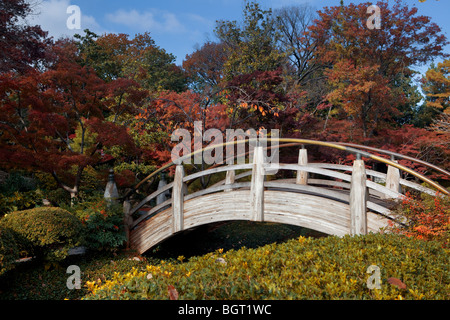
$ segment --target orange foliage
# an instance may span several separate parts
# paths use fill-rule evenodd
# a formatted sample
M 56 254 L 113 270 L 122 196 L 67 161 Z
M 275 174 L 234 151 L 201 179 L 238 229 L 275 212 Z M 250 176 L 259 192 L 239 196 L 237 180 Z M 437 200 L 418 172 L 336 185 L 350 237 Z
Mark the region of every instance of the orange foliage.
M 433 240 L 442 241 L 444 247 L 449 247 L 450 243 L 450 200 L 447 198 L 442 198 L 438 193 L 434 198 L 425 200 L 414 198 L 408 191 L 400 205 L 400 214 L 408 219 L 407 225 L 404 227 L 390 227 L 394 232 L 403 234 L 407 236 L 425 240 Z

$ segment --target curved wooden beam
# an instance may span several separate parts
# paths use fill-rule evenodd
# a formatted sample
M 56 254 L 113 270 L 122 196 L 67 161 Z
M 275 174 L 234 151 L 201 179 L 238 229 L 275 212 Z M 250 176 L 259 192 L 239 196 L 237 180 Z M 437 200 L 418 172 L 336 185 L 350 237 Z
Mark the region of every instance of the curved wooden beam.
M 285 193 L 281 191 L 267 190 L 264 195 L 264 221 L 295 225 L 319 231 L 328 234 L 342 236 L 350 232 L 350 215 L 348 205 L 337 201 L 300 193 Z M 184 202 L 184 217 L 183 230 L 189 229 L 202 225 L 216 222 L 238 220 L 246 220 L 253 221 L 250 212 L 250 190 L 238 190 L 234 191 L 208 194 Z M 130 239 L 131 248 L 143 253 L 155 245 L 173 235 L 171 228 L 172 208 L 168 208 L 147 220 L 142 221 L 132 233 Z M 388 225 L 388 219 L 369 211 L 368 216 L 368 232 L 377 232 Z
M 347 146 L 359 149 L 363 149 L 375 152 L 389 155 L 398 158 L 407 160 L 418 163 L 435 170 L 440 172 L 450 177 L 450 172 L 446 171 L 446 170 L 432 164 L 428 162 L 415 158 L 404 155 L 394 152 L 367 146 L 349 143 L 337 142 L 335 143 L 340 145 Z

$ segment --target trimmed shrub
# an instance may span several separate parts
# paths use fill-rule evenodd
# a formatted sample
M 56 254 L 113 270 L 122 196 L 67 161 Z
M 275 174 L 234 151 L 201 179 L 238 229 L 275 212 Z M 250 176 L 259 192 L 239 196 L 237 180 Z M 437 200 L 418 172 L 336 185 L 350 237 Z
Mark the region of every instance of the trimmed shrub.
M 43 207 L 28 210 L 12 212 L 0 220 L 0 226 L 9 228 L 18 235 L 19 248 L 24 251 L 29 255 L 42 256 L 49 260 L 57 260 L 64 259 L 67 255 L 69 249 L 79 243 L 82 229 L 82 224 L 76 217 L 69 212 L 61 208 Z
M 449 299 L 450 293 L 449 250 L 444 248 L 438 242 L 425 241 L 394 234 L 371 234 L 366 236 L 346 236 L 341 238 L 333 236 L 317 239 L 301 237 L 282 244 L 271 244 L 255 249 L 242 249 L 225 252 L 218 250 L 200 257 L 194 257 L 185 263 L 161 263 L 157 265 L 149 265 L 144 268 L 134 268 L 127 273 L 116 273 L 110 281 L 88 281 L 86 285 L 90 292 L 84 299 L 169 299 L 169 285 L 177 291 L 179 299 L 234 299 L 238 300 L 261 299 L 433 299 Z M 372 265 L 378 266 L 380 271 L 381 289 L 372 289 L 367 285 L 370 275 L 367 269 Z
M 9 270 L 14 268 L 14 263 L 19 257 L 19 251 L 14 235 L 13 231 L 7 228 L 0 226 L 0 276 Z

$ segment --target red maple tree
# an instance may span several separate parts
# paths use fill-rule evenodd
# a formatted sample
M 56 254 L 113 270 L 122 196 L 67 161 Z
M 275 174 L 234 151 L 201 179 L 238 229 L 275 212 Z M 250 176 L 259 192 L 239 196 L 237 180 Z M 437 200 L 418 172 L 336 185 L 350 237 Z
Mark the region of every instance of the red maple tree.
M 2 133 L 0 137 L 0 162 L 3 167 L 42 171 L 50 173 L 61 187 L 70 193 L 72 198 L 77 196 L 83 171 L 89 165 L 94 165 L 102 161 L 102 149 L 118 145 L 126 153 L 135 153 L 135 145 L 124 126 L 107 120 L 107 115 L 130 110 L 109 106 L 107 102 L 115 92 L 88 67 L 82 67 L 78 62 L 76 46 L 71 41 L 58 41 L 51 50 L 56 59 L 46 71 L 41 73 L 34 69 L 21 76 L 11 73 L 1 75 L 0 84 L 0 111 L 2 115 L 0 126 Z

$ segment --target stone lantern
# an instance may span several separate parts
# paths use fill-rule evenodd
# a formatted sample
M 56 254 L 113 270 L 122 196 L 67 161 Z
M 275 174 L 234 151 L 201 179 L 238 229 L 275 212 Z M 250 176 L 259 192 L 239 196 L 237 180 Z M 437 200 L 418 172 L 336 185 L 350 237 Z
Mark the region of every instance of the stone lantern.
M 170 193 L 168 190 L 158 195 L 156 200 L 156 204 L 158 205 L 166 201 L 168 197 L 169 195 L 170 197 Z M 164 172 L 160 174 L 160 180 L 158 184 L 158 189 L 160 189 L 166 186 L 167 184 L 167 182 L 165 178 L 166 177 Z
M 119 199 L 119 195 L 117 187 L 114 178 L 114 173 L 113 169 L 110 169 L 109 174 L 108 181 L 105 189 L 104 196 L 105 199 L 110 202 L 115 202 Z

